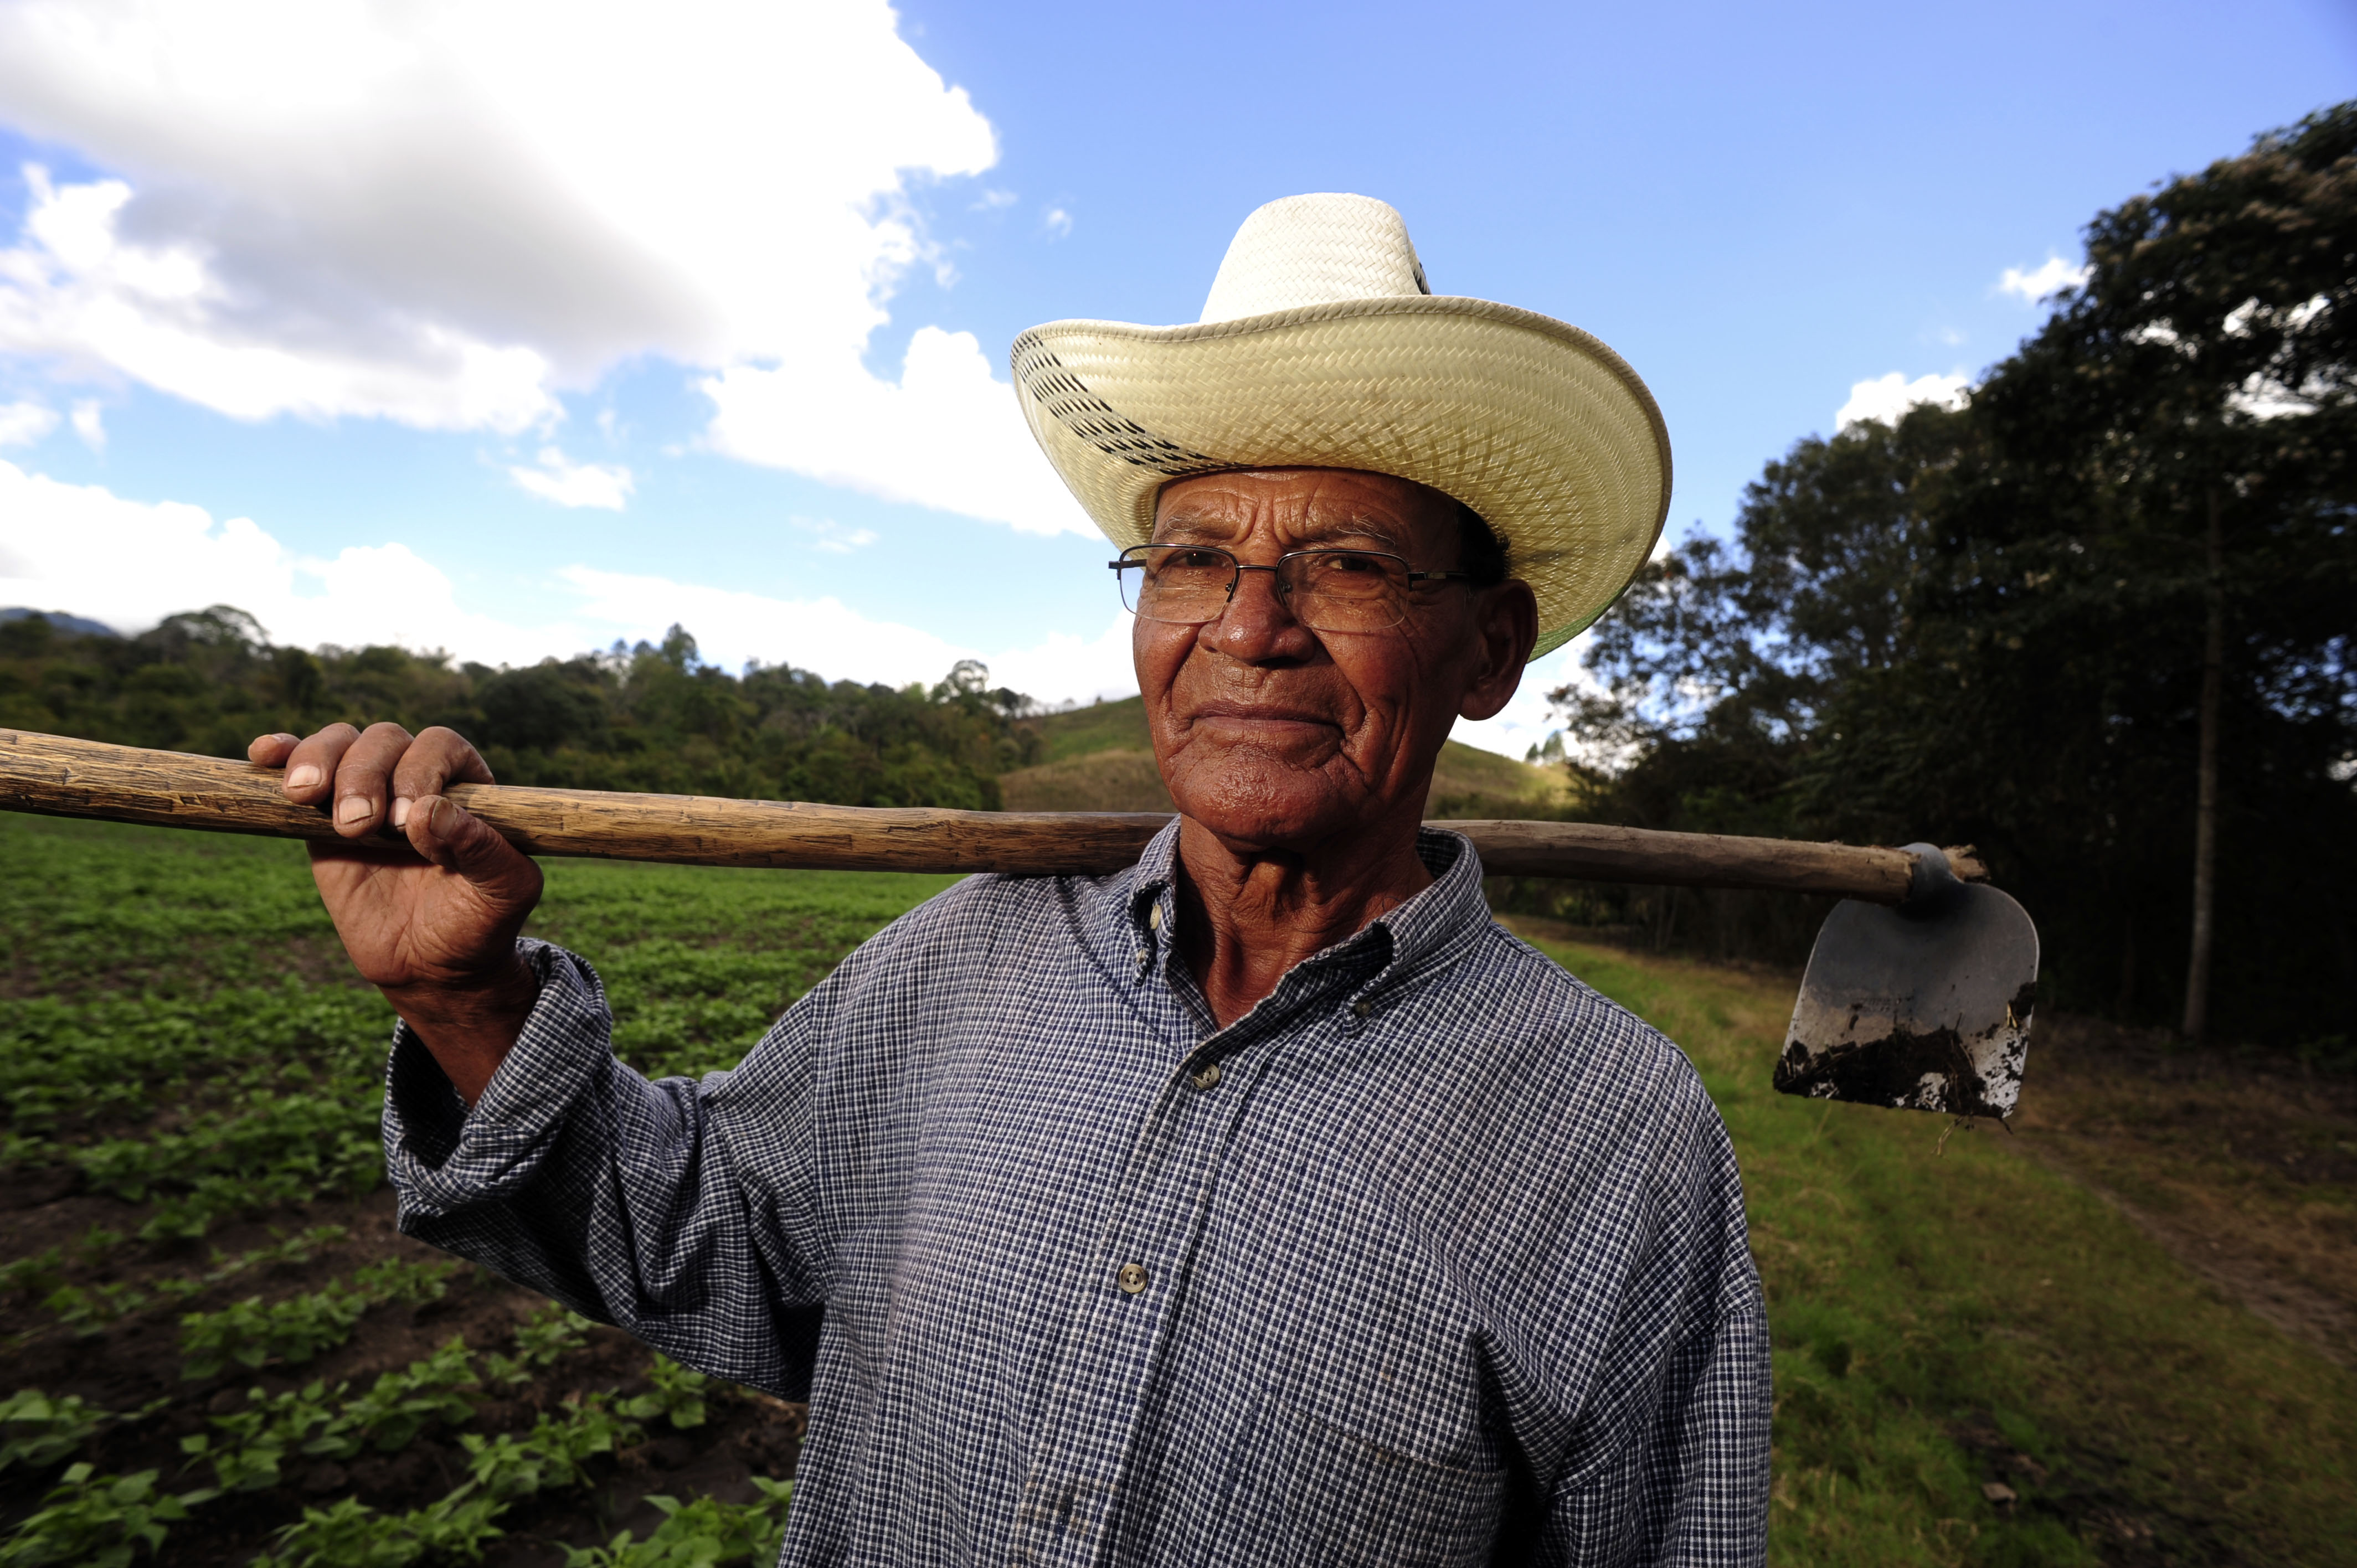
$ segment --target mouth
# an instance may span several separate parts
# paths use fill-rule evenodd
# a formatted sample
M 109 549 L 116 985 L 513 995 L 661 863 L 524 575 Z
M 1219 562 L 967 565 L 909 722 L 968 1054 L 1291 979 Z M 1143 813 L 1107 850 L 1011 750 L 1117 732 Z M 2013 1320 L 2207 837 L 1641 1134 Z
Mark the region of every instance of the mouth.
M 1272 704 L 1225 702 L 1208 703 L 1190 715 L 1190 726 L 1220 738 L 1282 745 L 1340 738 L 1342 726 L 1328 715 L 1308 709 Z

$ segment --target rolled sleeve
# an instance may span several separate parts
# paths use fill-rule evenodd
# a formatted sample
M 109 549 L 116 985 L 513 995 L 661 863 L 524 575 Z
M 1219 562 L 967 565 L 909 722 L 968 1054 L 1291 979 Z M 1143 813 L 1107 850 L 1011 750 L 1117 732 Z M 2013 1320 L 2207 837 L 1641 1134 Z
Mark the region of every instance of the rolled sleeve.
M 569 1114 L 611 1062 L 611 1016 L 601 983 L 585 961 L 544 942 L 523 941 L 518 950 L 541 981 L 538 999 L 515 1044 L 470 1112 L 419 1036 L 404 1023 L 397 1026 L 388 1070 L 383 1133 L 388 1172 L 405 1217 L 443 1217 L 481 1203 L 506 1198 L 528 1184 L 545 1162 Z

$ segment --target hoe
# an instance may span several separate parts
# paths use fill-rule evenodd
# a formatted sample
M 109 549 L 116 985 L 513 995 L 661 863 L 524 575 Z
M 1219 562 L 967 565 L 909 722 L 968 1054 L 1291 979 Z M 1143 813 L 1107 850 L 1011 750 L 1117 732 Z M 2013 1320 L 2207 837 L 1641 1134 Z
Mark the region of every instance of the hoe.
M 1668 886 L 1768 890 L 1840 897 L 1813 945 L 1773 1082 L 1783 1093 L 1969 1117 L 2007 1117 L 2019 1097 L 2040 953 L 2034 924 L 2015 899 L 1986 883 L 1986 870 L 1969 848 L 1885 848 L 1538 822 L 1466 821 L 1437 822 L 1471 839 L 1487 873 Z M 885 809 L 459 783 L 447 794 L 531 854 L 781 868 L 1097 875 L 1125 867 L 1168 819 L 1165 814 L 988 812 L 925 809 Z M 0 809 L 285 838 L 333 838 L 326 810 L 287 802 L 273 771 L 240 762 L 0 729 Z

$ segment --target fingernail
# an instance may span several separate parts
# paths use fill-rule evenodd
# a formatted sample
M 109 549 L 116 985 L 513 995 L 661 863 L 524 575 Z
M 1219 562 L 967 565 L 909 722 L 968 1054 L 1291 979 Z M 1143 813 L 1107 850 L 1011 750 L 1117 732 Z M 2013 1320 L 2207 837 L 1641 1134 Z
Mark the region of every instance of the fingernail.
M 413 803 L 409 798 L 396 798 L 392 804 L 390 811 L 390 824 L 396 828 L 404 827 L 410 814 Z
M 336 818 L 339 822 L 349 823 L 363 820 L 371 814 L 372 809 L 371 802 L 363 797 L 347 797 L 338 803 L 336 810 Z
M 315 787 L 322 781 L 322 771 L 316 766 L 307 764 L 289 770 L 285 780 L 286 789 L 302 789 Z

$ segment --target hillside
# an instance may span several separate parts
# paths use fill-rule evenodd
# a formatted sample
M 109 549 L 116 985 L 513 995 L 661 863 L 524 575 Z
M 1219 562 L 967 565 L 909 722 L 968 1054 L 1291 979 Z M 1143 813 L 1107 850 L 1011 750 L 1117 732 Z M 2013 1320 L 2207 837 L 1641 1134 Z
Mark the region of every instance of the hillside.
M 1156 768 L 1142 698 L 1131 698 L 1045 715 L 1025 722 L 1039 736 L 1044 762 L 999 776 L 1002 800 L 1006 809 L 1028 811 L 1170 811 L 1174 807 Z M 1569 803 L 1569 780 L 1564 773 L 1523 763 L 1451 740 L 1438 761 L 1427 815 L 1440 818 L 1551 816 Z

